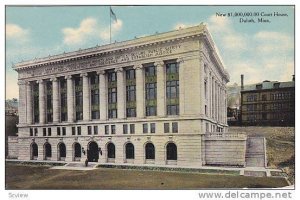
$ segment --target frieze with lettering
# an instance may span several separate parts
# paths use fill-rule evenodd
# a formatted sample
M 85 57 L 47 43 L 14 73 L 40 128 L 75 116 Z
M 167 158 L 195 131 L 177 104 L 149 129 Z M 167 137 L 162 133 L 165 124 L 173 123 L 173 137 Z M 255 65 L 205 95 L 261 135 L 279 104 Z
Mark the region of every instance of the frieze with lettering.
M 104 56 L 88 58 L 83 60 L 69 61 L 65 63 L 56 64 L 52 66 L 48 66 L 34 69 L 28 70 L 24 73 L 20 73 L 20 78 L 25 78 L 32 77 L 38 75 L 42 75 L 55 74 L 65 72 L 91 68 L 115 64 L 119 64 L 129 62 L 160 56 L 168 55 L 178 53 L 183 46 L 180 44 L 169 45 L 169 46 L 146 49 L 129 53 L 123 53 L 117 54 L 110 56 Z

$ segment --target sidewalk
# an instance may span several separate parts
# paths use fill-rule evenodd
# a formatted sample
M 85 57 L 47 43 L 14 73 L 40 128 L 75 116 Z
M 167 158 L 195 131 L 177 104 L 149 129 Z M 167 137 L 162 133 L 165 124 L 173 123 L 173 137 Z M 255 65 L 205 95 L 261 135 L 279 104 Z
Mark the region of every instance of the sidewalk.
M 97 169 L 98 163 L 88 163 L 88 166 L 85 166 L 85 163 L 79 162 L 81 163 L 69 163 L 63 166 L 56 166 L 49 168 L 52 169 L 56 169 L 73 170 L 84 170 L 82 171 L 88 170 L 92 170 Z

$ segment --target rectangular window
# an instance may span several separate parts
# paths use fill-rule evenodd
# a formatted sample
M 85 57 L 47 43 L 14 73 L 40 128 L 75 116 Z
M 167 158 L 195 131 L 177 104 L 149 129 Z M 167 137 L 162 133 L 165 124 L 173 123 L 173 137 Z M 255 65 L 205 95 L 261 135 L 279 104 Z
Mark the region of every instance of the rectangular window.
M 172 132 L 174 133 L 178 133 L 178 122 L 173 122 L 172 125 Z
M 88 126 L 88 135 L 91 135 L 92 133 L 92 127 L 90 126 Z
M 46 128 L 43 128 L 43 136 L 46 136 L 46 130 L 47 132 Z
M 146 106 L 145 104 L 146 110 L 146 116 L 156 116 L 157 112 L 156 113 L 157 107 L 157 84 L 156 67 L 152 64 L 148 66 L 145 66 L 145 100 Z
M 34 131 L 34 136 L 38 136 L 38 128 L 35 128 Z
M 207 105 L 205 105 L 205 114 L 207 117 Z
M 60 136 L 61 135 L 60 131 L 60 127 L 57 127 L 57 135 Z
M 155 133 L 155 123 L 150 123 L 150 131 L 151 133 Z
M 111 134 L 115 134 L 116 133 L 116 129 L 115 125 L 111 125 Z
M 61 109 L 61 121 L 64 122 L 62 121 L 67 121 L 67 87 L 66 80 L 64 79 L 60 79 L 60 93 L 61 99 L 60 103 Z
M 34 121 L 34 123 L 39 123 L 39 84 L 35 82 L 34 82 L 32 86 L 33 100 L 33 111 L 34 117 L 33 115 Z
M 170 132 L 169 123 L 164 123 L 164 133 L 169 133 Z
M 33 130 L 34 129 L 30 128 L 30 136 L 33 136 Z
M 127 134 L 128 132 L 128 125 L 127 124 L 123 124 L 123 134 Z
M 81 135 L 81 127 L 79 127 L 81 126 L 77 127 L 77 135 Z
M 62 127 L 62 135 L 65 136 L 66 134 L 66 127 Z
M 207 81 L 204 81 L 204 85 L 205 95 L 205 99 L 207 99 Z
M 179 115 L 179 67 L 178 63 L 174 62 L 171 62 L 166 64 L 166 87 L 167 107 L 167 115 Z
M 51 134 L 51 128 L 48 128 L 48 136 L 51 136 L 52 132 Z
M 53 122 L 53 106 L 52 102 L 53 98 L 52 87 L 52 81 L 47 81 L 46 84 L 46 117 L 47 115 L 46 121 L 49 123 Z
M 107 76 L 108 86 L 107 84 L 108 90 L 108 118 L 117 118 L 117 73 L 112 70 L 107 72 Z
M 145 123 L 143 125 L 143 133 L 148 133 L 148 125 L 149 124 Z
M 72 127 L 72 135 L 75 135 L 76 133 L 76 128 L 74 127 Z
M 105 135 L 108 135 L 109 133 L 109 125 L 105 125 Z
M 126 116 L 129 117 L 136 117 L 136 82 L 135 73 L 135 69 L 129 68 L 130 69 L 126 69 Z
M 83 118 L 83 100 L 82 83 L 82 77 L 76 77 L 74 78 L 75 86 L 75 102 L 76 108 L 75 106 L 76 114 L 76 120 L 82 120 Z
M 92 119 L 98 119 L 100 118 L 99 105 L 99 76 L 96 74 L 92 74 L 90 75 L 91 93 L 91 115 Z
M 98 135 L 98 126 L 94 126 L 94 135 Z
M 209 132 L 209 125 L 210 124 L 206 123 L 206 132 Z
M 135 125 L 134 124 L 130 124 L 130 134 L 134 134 L 135 132 Z

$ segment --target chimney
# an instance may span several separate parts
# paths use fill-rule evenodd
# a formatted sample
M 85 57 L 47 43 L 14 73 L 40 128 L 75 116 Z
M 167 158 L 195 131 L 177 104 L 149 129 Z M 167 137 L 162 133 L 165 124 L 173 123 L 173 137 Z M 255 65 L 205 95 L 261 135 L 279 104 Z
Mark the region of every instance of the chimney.
M 245 75 L 241 74 L 241 90 L 244 90 L 244 76 Z
M 295 75 L 293 75 L 292 81 L 295 81 Z

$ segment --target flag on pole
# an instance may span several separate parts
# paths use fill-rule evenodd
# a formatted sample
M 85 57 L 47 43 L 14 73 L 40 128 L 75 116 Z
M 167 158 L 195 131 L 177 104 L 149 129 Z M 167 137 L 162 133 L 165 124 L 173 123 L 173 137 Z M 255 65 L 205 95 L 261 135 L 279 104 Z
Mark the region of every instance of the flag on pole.
M 117 22 L 117 18 L 111 7 L 110 8 L 110 17 L 116 22 Z

